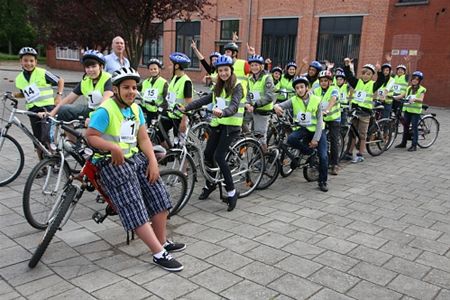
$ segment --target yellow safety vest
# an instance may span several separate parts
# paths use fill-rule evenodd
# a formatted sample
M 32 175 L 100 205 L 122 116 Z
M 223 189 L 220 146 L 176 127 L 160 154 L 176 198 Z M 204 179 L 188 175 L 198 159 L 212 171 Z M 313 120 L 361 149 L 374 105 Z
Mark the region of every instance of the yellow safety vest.
M 422 102 L 417 101 L 419 102 L 414 102 L 410 104 L 408 103 L 404 103 L 403 108 L 402 110 L 413 114 L 421 114 L 422 112 Z M 412 86 L 409 86 L 406 90 L 406 99 L 408 99 L 408 101 L 410 97 L 418 98 L 418 97 L 423 94 L 427 92 L 426 88 L 421 85 L 420 85 L 418 89 L 415 94 L 412 94 Z
M 23 93 L 25 97 L 27 102 L 25 106 L 28 110 L 34 106 L 41 107 L 52 105 L 54 105 L 53 91 L 50 84 L 47 83 L 45 76 L 46 70 L 42 68 L 36 67 L 31 73 L 29 81 L 25 79 L 23 72 L 18 75 L 15 80 L 16 87 Z
M 317 114 L 321 100 L 320 98 L 314 95 L 310 95 L 308 104 L 306 107 L 302 99 L 296 95 L 291 98 L 293 109 L 294 117 L 294 121 L 300 123 L 300 126 L 304 127 L 311 132 L 315 132 L 318 120 L 317 119 Z
M 153 84 L 151 82 L 153 78 L 149 78 L 143 81 L 142 86 L 142 92 L 143 102 L 142 106 L 149 112 L 156 112 L 159 106 L 161 106 L 163 102 L 163 95 L 164 87 L 167 82 L 165 79 L 159 76 Z M 150 104 L 152 101 L 157 105 Z
M 226 117 L 217 117 L 213 115 L 210 124 L 212 127 L 216 127 L 220 125 L 238 126 L 238 127 L 242 126 L 245 107 L 246 99 L 245 97 L 242 97 L 239 104 L 238 111 L 234 115 Z M 219 98 L 221 99 L 217 99 L 213 91 L 212 98 L 213 107 L 219 104 L 220 101 L 224 101 L 219 105 L 223 105 L 222 109 L 228 107 L 231 103 L 231 99 L 232 95 L 226 96 L 225 89 L 223 89 Z M 242 83 L 237 79 L 235 87 Z

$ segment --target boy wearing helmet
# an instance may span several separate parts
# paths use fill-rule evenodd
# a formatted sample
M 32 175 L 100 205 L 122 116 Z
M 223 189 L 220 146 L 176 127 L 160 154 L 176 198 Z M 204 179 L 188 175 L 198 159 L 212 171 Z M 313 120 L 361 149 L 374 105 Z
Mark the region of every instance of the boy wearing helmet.
M 332 85 L 333 76 L 330 70 L 325 70 L 320 72 L 318 78 L 320 86 L 312 91 L 313 94 L 321 99 L 321 106 L 324 116 L 323 120 L 328 128 L 330 139 L 330 158 L 329 158 L 331 169 L 330 174 L 334 175 L 338 175 L 339 146 L 339 142 L 341 111 L 338 99 L 339 95 L 338 89 Z
M 173 109 L 176 104 L 183 106 L 191 102 L 192 102 L 193 89 L 193 85 L 191 80 L 185 72 L 184 70 L 190 66 L 191 62 L 190 58 L 183 53 L 177 52 L 173 52 L 169 58 L 173 65 L 173 77 L 170 82 L 166 99 L 168 104 L 168 109 Z M 173 128 L 173 136 L 176 137 L 183 138 L 186 129 L 188 118 L 180 113 L 168 112 L 169 120 L 163 119 L 163 125 L 166 132 Z
M 320 73 L 323 69 L 323 68 L 322 64 L 318 61 L 314 60 L 309 64 L 308 69 L 306 75 L 305 75 L 308 80 L 310 83 L 310 89 L 313 90 L 320 86 L 319 83 L 318 79 L 319 71 Z M 304 67 L 308 62 L 306 57 L 302 60 L 302 64 L 297 75 L 300 75 L 302 72 Z
M 347 83 L 346 84 L 346 79 L 344 71 L 342 68 L 337 68 L 335 74 L 334 79 L 334 83 L 335 85 L 338 89 L 339 95 L 338 100 L 341 107 L 341 124 L 347 124 L 347 115 L 349 107 L 349 96 L 350 90 Z
M 318 97 L 308 92 L 310 83 L 306 77 L 302 76 L 296 76 L 293 81 L 293 87 L 296 91 L 296 95 L 285 101 L 274 106 L 274 110 L 278 115 L 282 115 L 285 110 L 293 110 L 294 116 L 294 121 L 300 125 L 299 129 L 292 132 L 288 137 L 288 144 L 295 148 L 300 150 L 304 155 L 311 155 L 317 147 L 319 161 L 319 178 L 318 185 L 320 190 L 324 192 L 328 191 L 327 181 L 328 175 L 328 167 L 327 140 L 325 132 L 323 131 L 324 127 L 322 110 L 320 105 L 321 99 Z
M 103 68 L 105 61 L 103 54 L 96 50 L 86 50 L 84 53 L 81 61 L 84 67 L 85 73 L 81 81 L 76 86 L 50 113 L 51 116 L 58 114 L 58 120 L 71 121 L 77 119 L 81 116 L 85 118 L 89 118 L 89 113 L 96 109 L 102 102 L 113 96 L 111 80 L 111 75 L 103 70 Z M 82 104 L 73 104 L 82 94 L 85 98 L 85 102 Z
M 166 80 L 160 76 L 162 66 L 162 62 L 155 58 L 153 58 L 148 61 L 147 65 L 149 70 L 150 76 L 142 82 L 140 86 L 140 90 L 142 98 L 142 102 L 141 106 L 146 116 L 146 123 L 148 127 L 153 119 L 157 119 L 158 115 L 158 108 L 167 109 L 167 102 L 166 100 L 168 88 L 168 84 Z
M 408 136 L 410 124 L 412 124 L 412 144 L 408 151 L 416 151 L 418 142 L 418 125 L 422 111 L 422 105 L 426 91 L 427 91 L 425 87 L 421 85 L 421 83 L 424 77 L 423 73 L 420 71 L 416 71 L 412 73 L 411 85 L 407 88 L 405 93 L 394 97 L 395 100 L 405 99 L 408 101 L 403 104 L 403 108 L 405 123 L 402 125 L 404 126 L 403 131 L 402 142 L 395 148 L 405 148 L 407 143 Z
M 35 49 L 30 47 L 24 47 L 19 50 L 20 63 L 23 70 L 17 76 L 15 80 L 15 85 L 21 92 L 15 96 L 26 98 L 26 109 L 32 112 L 41 113 L 52 110 L 57 102 L 61 101 L 61 97 L 64 87 L 64 80 L 48 71 L 42 68 L 37 67 L 37 53 Z M 29 115 L 30 122 L 34 136 L 45 146 L 49 146 L 50 140 L 50 126 L 47 122 L 43 122 L 39 117 Z M 53 93 L 52 86 L 57 86 L 57 90 L 56 97 L 53 97 Z M 40 150 L 36 148 L 39 159 L 42 159 L 42 154 Z
M 248 78 L 248 89 L 247 100 L 245 107 L 247 112 L 246 117 L 246 123 L 253 121 L 253 130 L 256 135 L 260 136 L 259 141 L 264 152 L 267 152 L 267 131 L 270 114 L 273 108 L 273 104 L 275 100 L 274 87 L 273 81 L 271 76 L 264 71 L 264 58 L 259 55 L 253 55 L 248 58 L 248 62 L 250 63 L 251 73 Z
M 95 154 L 94 161 L 99 168 L 100 182 L 105 192 L 110 198 L 116 208 L 125 230 L 134 230 L 140 238 L 149 248 L 153 255 L 153 262 L 170 271 L 181 271 L 184 267 L 170 255 L 168 251 L 179 251 L 185 248 L 185 244 L 176 244 L 166 239 L 166 223 L 168 211 L 171 207 L 169 196 L 159 176 L 159 170 L 152 144 L 147 134 L 144 115 L 141 109 L 134 101 L 138 92 L 137 85 L 140 80 L 139 74 L 133 68 L 122 68 L 113 72 L 113 86 L 114 96 L 102 103 L 100 107 L 93 113 L 86 134 L 89 143 L 92 147 L 111 153 L 107 155 Z
M 392 96 L 398 96 L 405 93 L 408 86 L 409 76 L 408 71 L 412 68 L 410 63 L 411 57 L 405 55 L 404 60 L 406 64 L 400 64 L 396 66 L 395 76 L 393 76 L 394 80 L 394 83 L 392 87 Z M 392 110 L 395 112 L 401 108 L 401 101 L 395 99 L 392 104 Z M 388 63 L 391 63 L 393 57 L 388 53 L 385 57 Z
M 246 61 L 242 59 L 238 59 L 237 57 L 239 49 L 238 45 L 234 42 L 233 42 L 226 44 L 224 47 L 224 55 L 231 57 L 233 61 L 233 68 L 234 72 L 237 77 L 237 79 L 241 81 L 241 84 L 244 90 L 244 96 L 248 95 L 247 94 L 247 76 L 250 72 L 250 64 Z
M 390 63 L 384 63 L 381 67 L 381 71 L 382 71 L 386 79 L 385 81 L 378 91 L 376 98 L 384 107 L 382 118 L 390 118 L 392 110 L 393 96 L 393 87 L 395 80 L 391 75 L 392 67 Z
M 352 159 L 352 152 L 353 152 L 356 143 L 355 139 L 352 139 L 347 148 L 345 158 L 350 160 L 351 158 L 353 163 L 357 163 L 365 161 L 363 155 L 366 150 L 366 140 L 370 117 L 373 107 L 373 96 L 383 84 L 385 80 L 385 75 L 380 71 L 380 64 L 375 65 L 369 64 L 364 65 L 361 71 L 361 75 L 359 79 L 355 77 L 351 71 L 353 64 L 350 58 L 344 58 L 344 70 L 349 86 L 354 89 L 352 103 L 352 107 L 357 107 L 358 118 L 353 120 L 360 136 L 358 151 L 356 157 Z M 376 73 L 377 75 L 377 81 L 371 80 Z
M 228 211 L 232 211 L 235 207 L 239 196 L 239 192 L 235 188 L 229 165 L 226 160 L 226 156 L 230 145 L 238 136 L 243 123 L 244 107 L 246 99 L 243 95 L 243 91 L 242 86 L 233 71 L 233 60 L 228 56 L 222 55 L 217 59 L 215 67 L 218 72 L 218 77 L 217 82 L 213 89 L 213 93 L 207 95 L 189 104 L 185 108 L 181 107 L 180 110 L 188 111 L 212 103 L 213 105 L 213 117 L 210 122 L 211 130 L 204 153 L 205 163 L 212 168 L 216 162 L 223 176 L 227 193 L 227 199 Z M 200 200 L 205 200 L 215 190 L 216 186 L 212 183 L 207 181 L 199 197 Z

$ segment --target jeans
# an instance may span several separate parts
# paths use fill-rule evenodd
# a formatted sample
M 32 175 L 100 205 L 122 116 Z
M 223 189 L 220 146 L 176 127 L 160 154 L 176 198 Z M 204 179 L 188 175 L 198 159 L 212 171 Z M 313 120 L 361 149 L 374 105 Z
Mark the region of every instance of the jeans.
M 309 142 L 313 139 L 314 133 L 309 131 L 305 128 L 301 126 L 300 130 L 295 131 L 290 134 L 287 141 L 289 145 L 295 148 L 300 150 L 302 154 L 306 155 L 310 155 L 313 153 L 313 149 L 308 146 Z M 317 152 L 318 150 L 319 164 L 319 182 L 326 182 L 328 174 L 328 164 L 327 137 L 325 131 L 322 131 L 321 137 L 318 143 Z
M 405 110 L 404 114 L 404 118 L 405 122 L 403 126 L 403 133 L 402 140 L 401 144 L 406 145 L 409 133 L 409 129 L 411 123 L 412 125 L 412 146 L 417 146 L 418 142 L 418 124 L 420 120 L 420 114 L 416 114 L 407 112 Z
M 210 167 L 214 166 L 214 160 L 219 167 L 224 179 L 226 186 L 226 192 L 234 190 L 234 185 L 230 169 L 225 159 L 226 155 L 231 144 L 239 134 L 239 127 L 234 128 L 231 126 L 219 125 L 219 126 L 211 128 L 211 132 L 208 139 L 204 152 L 205 164 Z M 213 187 L 213 183 L 207 182 L 208 189 Z M 215 176 L 212 173 L 211 176 Z
M 334 166 L 338 164 L 339 155 L 340 155 L 339 143 L 340 127 L 341 129 L 340 122 L 338 121 L 326 121 L 326 126 L 327 124 L 329 134 L 330 142 L 330 165 Z
M 390 118 L 392 110 L 392 104 L 388 104 L 384 102 L 383 104 L 384 108 L 382 115 L 382 118 Z

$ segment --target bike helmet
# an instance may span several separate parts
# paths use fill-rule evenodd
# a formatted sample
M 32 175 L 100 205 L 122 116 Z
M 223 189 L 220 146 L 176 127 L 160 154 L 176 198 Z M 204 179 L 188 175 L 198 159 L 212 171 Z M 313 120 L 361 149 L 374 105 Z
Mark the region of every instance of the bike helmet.
M 374 75 L 376 72 L 375 66 L 372 64 L 365 64 L 363 67 L 363 68 L 371 70 Z
M 307 77 L 303 76 L 296 76 L 293 80 L 293 81 L 292 85 L 295 90 L 295 86 L 299 83 L 304 83 L 308 88 L 309 86 L 309 79 L 308 81 Z
M 337 70 L 336 68 L 335 77 L 340 77 L 345 79 L 346 78 L 345 73 L 343 70 L 344 69 L 339 68 Z
M 282 73 L 283 71 L 281 67 L 277 66 L 275 68 L 274 66 L 271 70 L 271 73 L 278 72 Z
M 317 61 L 312 61 L 310 65 L 308 66 L 311 67 L 315 68 L 318 72 L 322 71 L 323 68 L 321 63 Z
M 423 80 L 424 76 L 423 72 L 416 70 L 418 71 L 416 71 L 412 73 L 412 77 L 416 77 L 421 81 Z
M 38 55 L 37 51 L 33 48 L 29 47 L 24 47 L 20 49 L 19 53 L 19 57 L 21 58 L 25 55 L 31 55 L 35 57 L 39 56 Z
M 297 69 L 297 64 L 293 61 L 291 61 L 287 63 L 286 68 L 286 69 L 290 69 L 288 68 L 293 67 Z
M 389 63 L 384 63 L 381 67 L 382 71 L 384 68 L 389 68 L 389 70 L 392 70 L 392 65 Z
M 155 58 L 152 58 L 148 60 L 147 67 L 148 67 L 148 69 L 151 64 L 155 64 L 158 65 L 159 68 L 162 68 L 162 62 L 159 60 Z
M 185 54 L 180 52 L 175 52 L 171 54 L 170 53 L 169 59 L 175 64 L 179 64 L 183 69 L 188 68 L 191 62 L 190 58 Z
M 114 72 L 112 75 L 112 79 L 111 80 L 113 85 L 115 86 L 119 86 L 121 82 L 128 79 L 134 79 L 138 84 L 140 80 L 140 76 L 138 72 L 134 69 L 130 67 L 122 67 Z
M 398 65 L 397 65 L 396 69 L 402 68 L 403 70 L 404 68 L 405 73 L 407 69 L 405 65 L 401 64 L 400 64 Z
M 332 71 L 326 70 L 322 70 L 324 71 L 320 71 L 318 76 L 319 80 L 321 78 L 329 78 L 327 79 L 332 80 L 333 76 L 331 72 Z
M 215 63 L 214 64 L 215 68 L 217 68 L 221 66 L 228 66 L 232 67 L 233 63 L 233 59 L 231 57 L 224 55 L 220 55 L 217 59 Z
M 221 54 L 218 52 L 215 51 L 211 52 L 211 53 L 209 57 L 210 59 L 214 57 L 219 57 Z
M 86 50 L 83 55 L 81 61 L 83 65 L 88 59 L 92 59 L 98 62 L 103 65 L 105 65 L 105 60 L 104 55 L 100 52 L 96 50 Z
M 238 45 L 236 43 L 232 42 L 227 44 L 224 47 L 224 52 L 225 50 L 229 50 L 233 51 L 238 52 Z
M 248 63 L 252 63 L 255 62 L 260 64 L 264 64 L 264 58 L 262 56 L 258 55 L 252 55 L 248 57 Z

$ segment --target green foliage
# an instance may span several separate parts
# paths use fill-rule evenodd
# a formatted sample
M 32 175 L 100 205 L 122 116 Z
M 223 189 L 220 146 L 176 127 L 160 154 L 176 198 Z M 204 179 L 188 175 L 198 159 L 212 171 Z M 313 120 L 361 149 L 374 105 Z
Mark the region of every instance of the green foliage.
M 0 0 L 0 51 L 12 54 L 17 53 L 20 48 L 24 46 L 29 46 L 33 47 L 36 39 L 36 33 L 28 20 L 28 8 L 26 5 L 24 0 Z
M 0 52 L 0 61 L 19 61 L 19 56 L 15 54 L 8 54 Z M 39 56 L 38 59 L 39 64 L 45 64 L 46 62 L 46 57 Z

